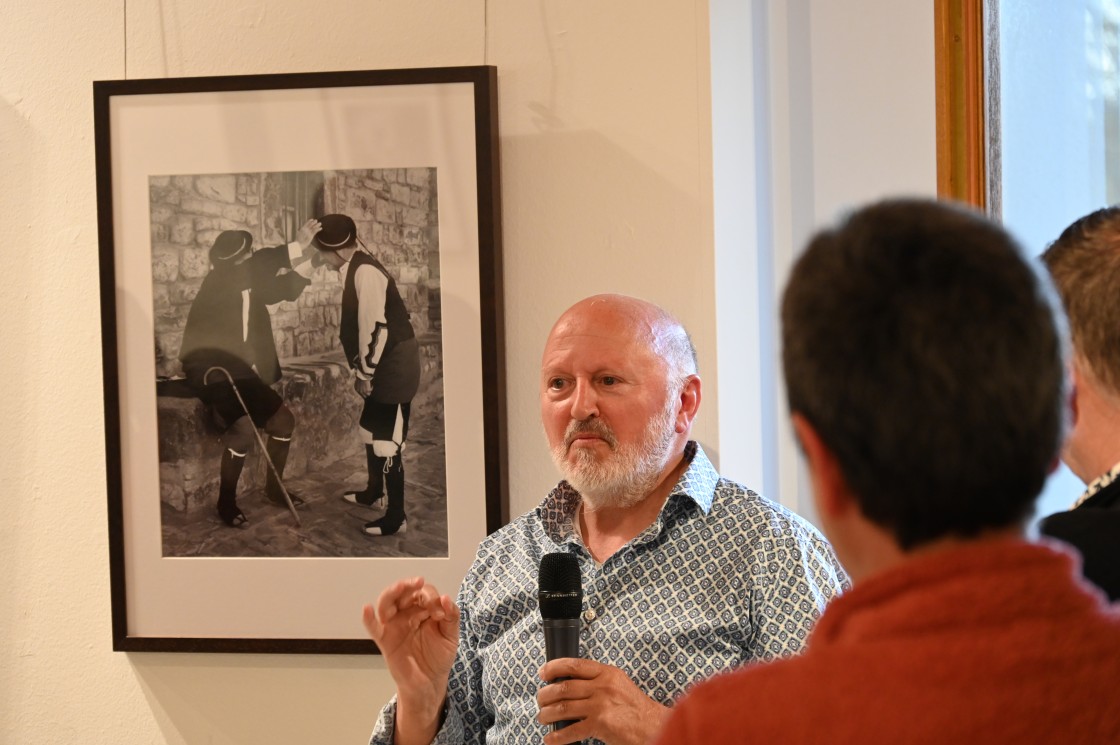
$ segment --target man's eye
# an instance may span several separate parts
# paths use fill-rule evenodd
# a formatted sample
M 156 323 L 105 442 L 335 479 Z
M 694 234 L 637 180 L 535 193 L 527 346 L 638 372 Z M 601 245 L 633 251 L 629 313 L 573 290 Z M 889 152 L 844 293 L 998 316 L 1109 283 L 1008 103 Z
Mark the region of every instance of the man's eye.
M 561 389 L 564 385 L 564 380 L 559 378 L 554 378 L 549 380 L 548 387 L 553 390 L 557 390 Z
M 601 379 L 602 384 L 606 386 L 611 386 L 615 385 L 618 381 L 614 376 L 603 376 Z

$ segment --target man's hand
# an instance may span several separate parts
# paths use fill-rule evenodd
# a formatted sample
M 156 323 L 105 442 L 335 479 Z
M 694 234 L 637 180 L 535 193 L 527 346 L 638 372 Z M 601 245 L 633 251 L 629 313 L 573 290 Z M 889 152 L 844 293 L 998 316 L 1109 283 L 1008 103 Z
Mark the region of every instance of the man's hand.
M 652 740 L 671 711 L 649 698 L 618 668 L 586 659 L 563 658 L 547 662 L 538 673 L 543 680 L 550 681 L 565 677 L 570 679 L 546 685 L 538 691 L 538 721 L 545 724 L 566 720 L 578 720 L 565 728 L 547 735 L 544 741 L 546 745 L 563 745 L 593 737 L 611 745 L 644 745 Z
M 372 391 L 372 379 L 366 380 L 356 376 L 354 383 L 354 389 L 363 399 L 368 397 Z
M 321 224 L 316 218 L 311 218 L 302 225 L 297 232 L 296 236 L 296 240 L 305 251 L 310 244 L 313 238 L 322 228 Z
M 445 698 L 450 670 L 457 652 L 459 636 L 459 610 L 450 597 L 441 594 L 421 577 L 398 581 L 382 592 L 374 605 L 366 605 L 363 609 L 363 622 L 370 636 L 378 646 L 397 687 L 397 711 L 395 744 L 429 743 L 436 734 Z
M 295 239 L 300 245 L 301 249 L 301 256 L 297 263 L 310 259 L 310 258 L 319 251 L 313 247 L 311 242 L 314 237 L 322 228 L 320 223 L 317 219 L 311 218 L 298 229 Z

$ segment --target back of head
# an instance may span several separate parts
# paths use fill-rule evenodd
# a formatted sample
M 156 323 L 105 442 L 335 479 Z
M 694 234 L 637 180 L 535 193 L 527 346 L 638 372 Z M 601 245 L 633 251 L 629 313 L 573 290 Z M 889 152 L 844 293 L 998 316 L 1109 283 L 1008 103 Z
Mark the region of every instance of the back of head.
M 1114 394 L 1120 394 L 1120 271 L 1120 207 L 1108 207 L 1082 217 L 1066 228 L 1042 256 L 1062 297 L 1069 320 L 1073 346 L 1080 359 L 1087 364 L 1095 379 Z
M 909 549 L 945 536 L 970 537 L 989 529 L 1010 527 L 1027 518 L 1059 451 L 1065 424 L 1064 323 L 1048 283 L 1023 255 L 1013 239 L 995 224 L 962 208 L 923 199 L 880 202 L 856 212 L 834 228 L 819 232 L 796 263 L 784 293 L 781 312 L 784 368 L 790 409 L 806 418 L 835 457 L 866 518 L 891 532 L 902 549 Z

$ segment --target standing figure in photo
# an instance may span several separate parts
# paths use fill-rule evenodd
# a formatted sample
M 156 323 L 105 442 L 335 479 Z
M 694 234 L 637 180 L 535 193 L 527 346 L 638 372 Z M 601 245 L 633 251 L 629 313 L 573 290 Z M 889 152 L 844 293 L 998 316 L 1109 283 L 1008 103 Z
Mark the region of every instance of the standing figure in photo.
M 295 300 L 310 281 L 293 269 L 293 260 L 305 258 L 320 223 L 310 219 L 299 230 L 294 243 L 253 251 L 251 233 L 239 229 L 220 232 L 209 252 L 210 269 L 191 305 L 184 330 L 180 358 L 187 382 L 208 408 L 212 423 L 219 429 L 224 447 L 221 458 L 217 512 L 224 523 L 230 527 L 247 528 L 247 517 L 237 504 L 237 488 L 245 459 L 256 437 L 255 428 L 267 435 L 266 454 L 276 469 L 267 476 L 266 495 L 274 504 L 287 505 L 277 474 L 283 474 L 296 420 L 272 385 L 282 378 L 267 305 Z M 303 502 L 296 494 L 289 495 L 295 505 Z
M 1070 509 L 1047 517 L 1040 523 L 1040 533 L 1072 544 L 1082 556 L 1082 569 L 1086 578 L 1103 590 L 1113 602 L 1120 600 L 1120 290 L 1120 207 L 1113 206 L 1096 211 L 1073 222 L 1042 255 L 1063 300 L 1069 320 L 1074 353 L 1070 364 L 1073 381 L 1073 426 L 1061 455 L 1069 469 L 1087 485 Z
M 324 261 L 338 271 L 344 288 L 341 303 L 340 341 L 354 376 L 355 389 L 363 401 L 360 423 L 360 434 L 365 445 L 368 479 L 365 489 L 344 493 L 345 501 L 368 507 L 374 507 L 388 495 L 388 502 L 384 516 L 364 524 L 363 531 L 370 536 L 386 536 L 406 532 L 407 526 L 404 499 L 405 474 L 402 454 L 407 436 L 411 402 L 418 390 L 420 378 L 419 346 L 409 316 L 394 279 L 382 264 L 367 251 L 359 238 L 354 220 L 345 214 L 330 214 L 320 218 L 322 229 L 313 241 Z

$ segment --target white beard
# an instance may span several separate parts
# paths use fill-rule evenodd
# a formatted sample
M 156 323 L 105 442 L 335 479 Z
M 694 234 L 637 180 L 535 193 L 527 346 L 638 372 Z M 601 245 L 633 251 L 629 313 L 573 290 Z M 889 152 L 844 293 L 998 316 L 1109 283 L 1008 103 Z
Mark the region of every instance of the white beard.
M 553 461 L 570 485 L 577 490 L 590 509 L 630 507 L 642 501 L 656 486 L 669 459 L 669 447 L 675 433 L 673 425 L 676 396 L 670 396 L 662 410 L 648 423 L 641 440 L 634 444 L 620 447 L 613 432 L 597 418 L 584 421 L 571 420 L 563 441 L 552 448 Z M 576 434 L 589 432 L 598 435 L 607 443 L 611 451 L 608 455 L 601 457 L 591 450 L 580 448 L 573 453 L 572 460 L 568 460 L 571 444 Z

